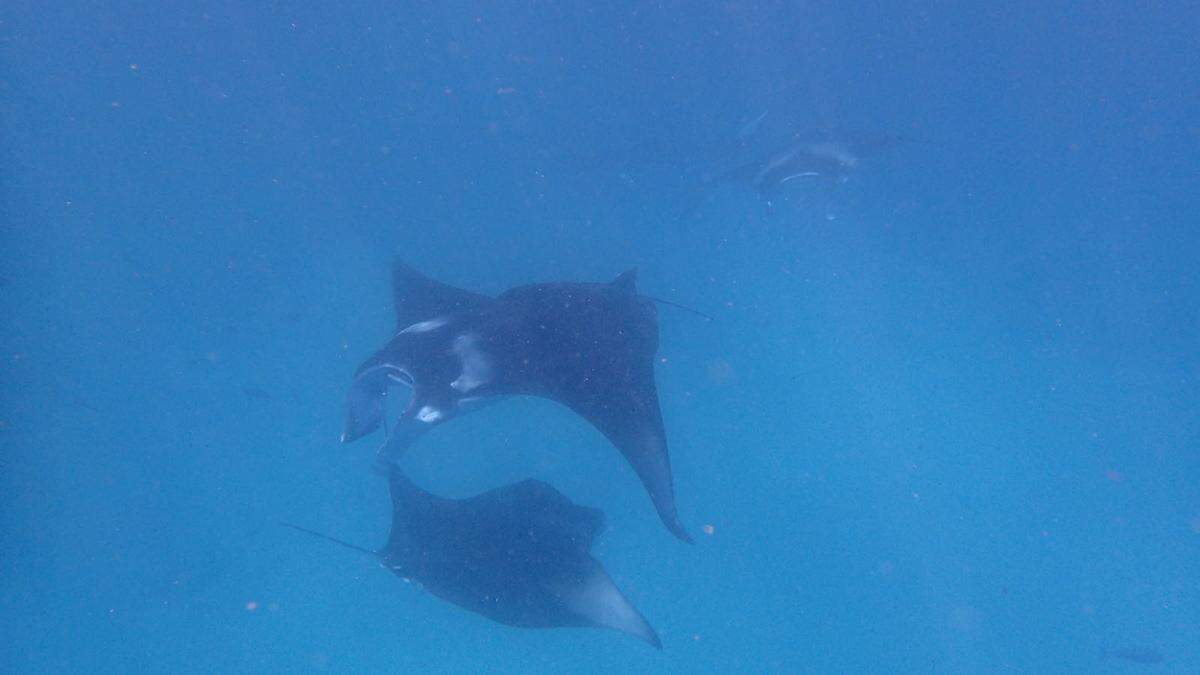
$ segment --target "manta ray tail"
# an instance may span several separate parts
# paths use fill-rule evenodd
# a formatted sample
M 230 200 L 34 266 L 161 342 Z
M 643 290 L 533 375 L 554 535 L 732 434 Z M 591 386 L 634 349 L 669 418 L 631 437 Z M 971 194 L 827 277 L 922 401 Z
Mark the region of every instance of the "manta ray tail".
M 280 522 L 281 525 L 306 533 L 313 536 L 342 546 L 368 555 L 374 558 L 378 558 L 378 553 L 333 537 L 329 535 L 287 522 Z
M 700 317 L 710 322 L 715 320 L 714 317 L 691 307 L 675 302 L 644 294 L 640 296 L 660 304 L 670 306 L 687 312 Z
M 671 306 L 704 318 L 709 321 L 714 321 L 713 317 L 687 306 L 671 301 L 636 292 L 637 268 L 633 268 L 620 274 L 610 285 L 622 292 L 637 296 L 661 304 Z

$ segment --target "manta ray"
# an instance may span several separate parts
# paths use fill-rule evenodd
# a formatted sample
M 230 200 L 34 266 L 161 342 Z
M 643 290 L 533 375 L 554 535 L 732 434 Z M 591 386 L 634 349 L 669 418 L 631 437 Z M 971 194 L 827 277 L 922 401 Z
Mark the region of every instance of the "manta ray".
M 392 465 L 388 474 L 393 513 L 390 533 L 384 547 L 375 552 L 297 525 L 283 524 L 370 555 L 398 576 L 415 581 L 437 597 L 505 625 L 530 628 L 575 627 L 605 627 L 635 636 L 661 650 L 662 644 L 656 632 L 616 586 L 601 564 L 589 554 L 594 541 L 604 528 L 604 512 L 577 505 L 549 485 L 536 480 L 526 480 L 462 500 L 440 498 L 416 487 L 398 466 Z
M 759 131 L 763 118 L 767 116 L 765 112 L 752 120 L 738 132 L 739 148 L 730 159 L 708 172 L 705 181 L 722 180 L 735 182 L 750 186 L 769 207 L 791 184 L 812 184 L 828 200 L 837 185 L 846 181 L 859 166 L 861 161 L 897 145 L 919 142 L 907 137 L 879 133 L 819 131 L 790 131 L 781 139 Z
M 764 200 L 771 201 L 789 182 L 815 179 L 829 185 L 844 182 L 857 167 L 862 158 L 872 156 L 895 145 L 911 141 L 907 138 L 883 134 L 814 132 L 807 133 L 797 132 L 790 135 L 785 142 L 747 161 L 737 163 L 717 176 L 749 183 Z
M 432 427 L 508 395 L 532 395 L 556 401 L 583 417 L 612 442 L 636 471 L 666 527 L 682 541 L 691 541 L 677 514 L 663 422 L 655 383 L 654 360 L 658 345 L 657 312 L 653 301 L 636 293 L 634 271 L 625 272 L 609 283 L 543 283 L 515 287 L 493 298 L 428 279 L 397 259 L 393 266 L 393 294 L 398 329 L 389 342 L 359 367 L 349 393 L 343 442 L 351 442 L 379 428 L 385 422 L 385 399 L 392 385 L 399 384 L 412 390 L 409 402 L 386 437 L 380 458 L 394 463 L 413 442 Z

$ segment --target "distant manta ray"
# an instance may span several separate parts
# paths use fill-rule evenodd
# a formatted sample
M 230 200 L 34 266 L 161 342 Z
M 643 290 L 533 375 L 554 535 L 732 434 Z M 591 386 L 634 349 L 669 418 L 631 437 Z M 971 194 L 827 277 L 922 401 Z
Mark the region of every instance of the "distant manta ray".
M 381 427 L 385 414 L 384 400 L 391 385 L 401 384 L 412 389 L 412 398 L 387 437 L 380 456 L 394 463 L 414 441 L 435 425 L 507 395 L 533 395 L 556 401 L 585 418 L 620 450 L 641 480 L 666 527 L 682 541 L 691 541 L 677 514 L 667 447 L 654 376 L 654 360 L 658 345 L 657 313 L 653 301 L 637 294 L 634 271 L 626 272 L 610 283 L 544 283 L 515 287 L 494 298 L 449 286 L 423 276 L 396 259 L 393 269 L 393 292 L 399 330 L 387 344 L 359 367 L 348 395 L 347 417 L 342 442 L 351 442 Z
M 893 146 L 914 141 L 905 137 L 882 134 L 816 132 L 807 133 L 793 132 L 785 142 L 776 145 L 768 150 L 755 152 L 742 151 L 743 158 L 726 163 L 724 167 L 710 171 L 707 180 L 725 180 L 749 185 L 769 207 L 791 183 L 816 183 L 828 194 L 836 185 L 845 181 L 858 167 L 863 158 L 872 156 Z M 739 132 L 742 144 L 746 145 L 767 113 L 763 113 Z
M 419 489 L 393 464 L 388 475 L 393 513 L 391 530 L 384 547 L 376 552 L 288 522 L 284 525 L 370 555 L 399 577 L 416 581 L 436 597 L 500 623 L 524 628 L 585 627 L 608 628 L 635 636 L 661 650 L 662 644 L 654 629 L 619 590 L 602 565 L 589 554 L 594 541 L 604 528 L 604 512 L 575 504 L 549 485 L 532 479 L 461 500 L 441 498 Z

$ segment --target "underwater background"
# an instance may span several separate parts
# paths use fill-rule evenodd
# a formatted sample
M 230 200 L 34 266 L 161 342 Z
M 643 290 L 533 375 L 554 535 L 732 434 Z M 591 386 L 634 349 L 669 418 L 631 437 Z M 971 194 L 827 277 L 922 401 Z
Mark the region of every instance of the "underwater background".
M 502 3 L 46 3 L 15 1 L 0 7 L 0 664 L 5 672 L 469 671 L 510 672 L 1200 672 L 1200 48 L 1200 12 L 1193 3 L 506 2 Z M 664 652 L 611 630 L 506 628 L 441 601 L 360 556 L 279 526 L 289 520 L 371 548 L 382 544 L 391 518 L 384 480 L 372 469 L 375 441 L 338 444 L 352 371 L 394 330 L 388 275 L 393 254 L 438 280 L 492 294 L 532 281 L 606 281 L 637 267 L 640 291 L 711 314 L 713 321 L 662 305 L 657 375 L 681 515 L 697 544 L 682 545 L 663 528 L 634 473 L 598 432 L 560 407 L 539 399 L 510 400 L 436 430 L 410 451 L 404 466 L 425 489 L 457 498 L 533 476 L 606 513 L 609 525 L 594 554 L 663 638 Z M 902 141 L 862 160 L 829 190 L 794 181 L 770 199 L 722 172 L 744 141 L 797 130 L 889 135 Z

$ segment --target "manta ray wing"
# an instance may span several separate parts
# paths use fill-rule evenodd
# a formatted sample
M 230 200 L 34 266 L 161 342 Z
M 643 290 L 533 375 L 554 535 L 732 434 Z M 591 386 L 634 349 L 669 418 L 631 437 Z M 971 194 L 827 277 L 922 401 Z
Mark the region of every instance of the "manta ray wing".
M 393 299 L 398 327 L 405 328 L 422 321 L 432 320 L 446 315 L 475 310 L 487 305 L 492 299 L 487 296 L 457 288 L 431 279 L 414 270 L 397 257 L 393 261 L 392 281 Z
M 658 346 L 657 312 L 653 302 L 636 294 L 634 272 L 630 270 L 608 284 L 545 284 L 516 288 L 498 297 L 496 309 L 505 325 L 493 326 L 490 349 L 505 362 L 509 381 L 503 384 L 517 393 L 534 394 L 555 400 L 585 418 L 613 443 L 637 472 L 666 527 L 683 541 L 691 541 L 677 514 L 667 445 L 654 374 L 654 361 Z
M 600 430 L 623 455 L 638 475 L 666 527 L 678 538 L 689 543 L 693 542 L 678 516 L 673 489 L 673 482 L 666 440 L 651 363 L 628 363 L 629 369 L 623 372 L 609 370 L 590 392 L 563 392 L 557 398 Z

